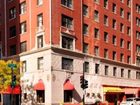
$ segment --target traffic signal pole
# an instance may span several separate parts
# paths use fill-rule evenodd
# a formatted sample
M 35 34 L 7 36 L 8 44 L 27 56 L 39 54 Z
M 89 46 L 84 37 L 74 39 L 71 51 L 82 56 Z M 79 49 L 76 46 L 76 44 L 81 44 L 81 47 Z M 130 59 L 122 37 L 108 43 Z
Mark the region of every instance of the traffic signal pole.
M 11 86 L 12 90 L 11 95 L 11 105 L 14 105 L 13 100 L 13 88 L 15 87 Z M 11 79 L 13 83 L 13 75 L 14 75 L 13 71 L 13 67 L 11 67 L 12 74 L 11 75 Z M 11 84 L 12 86 L 12 83 Z
M 82 83 L 83 81 L 83 86 L 85 86 L 85 63 L 83 63 L 83 80 Z M 85 88 L 83 88 L 83 105 L 85 105 Z

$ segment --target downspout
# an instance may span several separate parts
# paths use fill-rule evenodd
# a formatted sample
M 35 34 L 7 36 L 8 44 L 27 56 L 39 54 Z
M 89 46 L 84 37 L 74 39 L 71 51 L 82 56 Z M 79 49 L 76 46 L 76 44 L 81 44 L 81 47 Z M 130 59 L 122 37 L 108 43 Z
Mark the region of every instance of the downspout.
M 133 38 L 134 40 L 133 31 L 133 0 L 131 0 L 131 65 L 135 64 L 136 60 L 135 62 L 136 58 L 136 55 L 135 55 L 134 54 L 134 50 L 133 52 L 134 47 L 134 43 L 133 40 L 134 42 Z M 134 59 L 134 55 L 135 57 Z
M 4 9 L 5 15 L 4 13 L 5 18 L 4 16 L 5 22 L 4 20 L 5 30 L 5 57 L 7 57 L 7 40 L 8 42 L 7 37 L 7 11 L 6 7 L 7 9 L 6 2 L 8 0 L 4 0 Z

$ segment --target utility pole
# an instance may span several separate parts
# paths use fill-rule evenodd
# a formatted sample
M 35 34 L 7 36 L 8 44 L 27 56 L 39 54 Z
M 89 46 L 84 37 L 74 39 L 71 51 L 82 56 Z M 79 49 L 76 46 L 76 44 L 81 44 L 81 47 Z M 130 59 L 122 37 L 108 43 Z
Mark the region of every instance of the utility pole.
M 11 105 L 14 105 L 13 94 L 13 90 L 16 84 L 16 76 L 14 74 L 14 68 L 17 68 L 17 65 L 15 63 L 14 65 L 12 61 L 9 65 L 8 63 L 8 67 L 11 68 L 11 81 L 12 79 L 11 84 L 12 91 L 11 94 Z
M 86 90 L 84 89 L 88 88 L 88 80 L 85 79 L 85 63 L 83 63 L 83 72 L 81 76 L 80 77 L 80 81 L 81 87 L 83 90 L 83 101 L 82 99 L 83 105 L 85 105 L 85 98 Z

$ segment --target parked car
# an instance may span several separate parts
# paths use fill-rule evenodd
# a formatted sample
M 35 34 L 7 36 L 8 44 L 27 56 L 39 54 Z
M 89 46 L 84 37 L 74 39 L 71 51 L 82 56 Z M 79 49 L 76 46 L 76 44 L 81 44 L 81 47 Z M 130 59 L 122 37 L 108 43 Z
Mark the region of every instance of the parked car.
M 120 105 L 140 105 L 140 98 L 132 97 L 134 98 L 127 98 L 126 101 L 122 101 Z

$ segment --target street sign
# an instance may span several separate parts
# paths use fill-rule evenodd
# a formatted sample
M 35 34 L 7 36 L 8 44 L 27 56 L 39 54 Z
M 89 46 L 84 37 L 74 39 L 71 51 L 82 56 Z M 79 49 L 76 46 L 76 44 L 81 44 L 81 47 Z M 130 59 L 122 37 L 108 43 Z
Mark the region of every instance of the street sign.
M 7 67 L 13 68 L 11 69 L 16 68 L 17 68 L 17 65 L 12 63 L 11 63 L 7 65 L 9 66 Z

